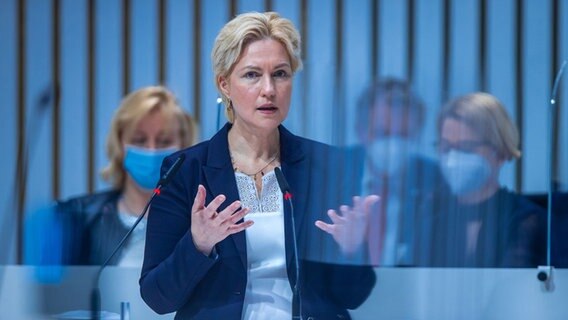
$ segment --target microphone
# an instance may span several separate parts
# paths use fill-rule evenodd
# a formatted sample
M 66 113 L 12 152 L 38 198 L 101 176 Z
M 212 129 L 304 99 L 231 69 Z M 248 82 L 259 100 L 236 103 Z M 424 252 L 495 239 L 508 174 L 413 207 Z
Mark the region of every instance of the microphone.
M 302 305 L 301 294 L 299 285 L 300 277 L 300 272 L 297 240 L 295 219 L 294 214 L 294 210 L 292 200 L 292 195 L 290 191 L 290 187 L 281 170 L 278 166 L 274 169 L 278 184 L 283 195 L 285 200 L 287 200 L 290 206 L 291 212 L 292 236 L 294 254 L 295 272 L 296 280 L 293 291 L 292 319 L 302 319 Z
M 154 191 L 158 190 L 158 194 L 159 194 L 159 190 L 164 186 L 168 184 L 172 178 L 174 176 L 185 159 L 185 154 L 181 153 L 179 156 L 175 161 L 171 167 L 166 171 L 159 181 L 158 186 Z
M 169 183 L 173 177 L 178 171 L 185 159 L 185 154 L 180 154 L 173 164 L 162 176 L 159 181 L 150 198 L 146 204 L 142 212 L 133 225 L 115 248 L 110 256 L 105 261 L 99 269 L 94 280 L 93 289 L 91 293 L 91 319 L 96 320 L 100 320 L 101 312 L 101 301 L 99 285 L 101 273 L 107 267 L 109 263 L 119 250 L 121 248 L 145 215 L 154 198 L 161 193 L 161 189 Z

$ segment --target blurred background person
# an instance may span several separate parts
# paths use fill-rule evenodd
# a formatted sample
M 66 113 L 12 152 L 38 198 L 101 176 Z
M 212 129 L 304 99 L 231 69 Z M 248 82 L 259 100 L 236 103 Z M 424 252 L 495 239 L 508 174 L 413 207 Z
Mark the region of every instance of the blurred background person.
M 388 266 L 409 266 L 414 264 L 413 257 L 414 232 L 418 209 L 424 210 L 423 205 L 436 189 L 442 187 L 442 179 L 436 163 L 419 154 L 420 140 L 425 118 L 425 108 L 422 101 L 405 80 L 386 78 L 373 83 L 364 91 L 359 99 L 356 120 L 357 136 L 362 149 L 364 165 L 359 166 L 362 170 L 362 189 L 365 194 L 377 194 L 381 196 L 381 201 L 373 215 L 368 229 L 369 245 L 369 258 L 373 265 Z
M 191 117 L 178 104 L 174 95 L 166 87 L 152 86 L 142 88 L 131 93 L 123 99 L 113 118 L 107 140 L 107 155 L 110 163 L 102 170 L 102 177 L 112 185 L 111 189 L 58 202 L 52 212 L 55 216 L 33 216 L 27 225 L 31 227 L 26 237 L 27 263 L 81 265 L 100 265 L 106 260 L 142 212 L 160 177 L 160 169 L 162 161 L 166 156 L 180 149 L 193 145 L 196 138 L 196 127 Z M 140 267 L 142 263 L 145 239 L 146 219 L 143 219 L 127 241 L 110 263 L 111 265 L 132 266 Z
M 436 267 L 535 267 L 544 262 L 544 254 L 546 249 L 544 215 L 543 209 L 520 195 L 508 190 L 499 184 L 499 174 L 504 162 L 520 158 L 521 154 L 519 147 L 519 134 L 503 106 L 494 96 L 484 93 L 474 93 L 454 99 L 444 106 L 438 117 L 438 147 L 441 171 L 451 190 L 451 194 L 439 194 L 436 201 L 429 231 L 431 238 L 430 249 L 423 251 L 427 266 Z

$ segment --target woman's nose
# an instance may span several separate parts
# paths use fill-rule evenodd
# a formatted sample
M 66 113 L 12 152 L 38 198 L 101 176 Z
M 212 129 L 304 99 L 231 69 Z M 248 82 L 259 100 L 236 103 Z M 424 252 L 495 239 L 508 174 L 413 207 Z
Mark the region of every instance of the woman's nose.
M 264 76 L 262 87 L 262 95 L 265 96 L 271 97 L 275 95 L 275 89 L 274 82 L 271 76 L 266 76 L 265 78 Z

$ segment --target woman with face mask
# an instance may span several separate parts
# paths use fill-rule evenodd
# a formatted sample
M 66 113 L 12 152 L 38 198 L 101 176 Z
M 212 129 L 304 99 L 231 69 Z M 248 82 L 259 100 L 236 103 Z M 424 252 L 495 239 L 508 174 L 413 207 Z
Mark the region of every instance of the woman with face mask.
M 102 170 L 102 177 L 112 185 L 112 190 L 74 198 L 57 204 L 56 213 L 63 225 L 64 246 L 61 259 L 63 264 L 100 265 L 108 258 L 118 243 L 131 227 L 141 213 L 160 177 L 160 169 L 163 159 L 175 151 L 192 145 L 196 138 L 194 121 L 178 104 L 173 94 L 164 87 L 154 86 L 140 89 L 126 96 L 113 117 L 107 143 L 108 166 Z M 111 265 L 134 266 L 142 266 L 145 237 L 145 227 L 146 223 L 144 218 L 129 238 L 126 244 L 110 262 Z
M 431 232 L 432 241 L 431 252 L 421 252 L 431 259 L 426 265 L 437 267 L 534 267 L 541 263 L 546 246 L 544 239 L 543 214 L 542 209 L 525 198 L 501 186 L 499 182 L 499 173 L 504 163 L 520 157 L 518 132 L 501 103 L 494 97 L 485 93 L 475 93 L 460 97 L 450 102 L 442 109 L 438 119 L 440 169 L 453 195 L 440 195 L 437 200 Z

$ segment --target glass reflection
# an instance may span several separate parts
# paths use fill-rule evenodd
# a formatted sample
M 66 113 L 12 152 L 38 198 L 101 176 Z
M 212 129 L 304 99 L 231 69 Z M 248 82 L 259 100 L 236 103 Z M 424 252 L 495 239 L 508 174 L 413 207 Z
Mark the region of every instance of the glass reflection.
M 543 209 L 526 198 L 501 186 L 499 182 L 499 173 L 504 163 L 520 158 L 519 141 L 519 134 L 501 103 L 493 96 L 483 93 L 474 93 L 454 99 L 443 107 L 438 118 L 438 146 L 440 170 L 451 192 L 447 194 L 437 193 L 430 211 L 424 212 L 422 228 L 422 238 L 419 265 L 433 267 L 534 267 L 545 263 L 546 235 L 545 213 Z

